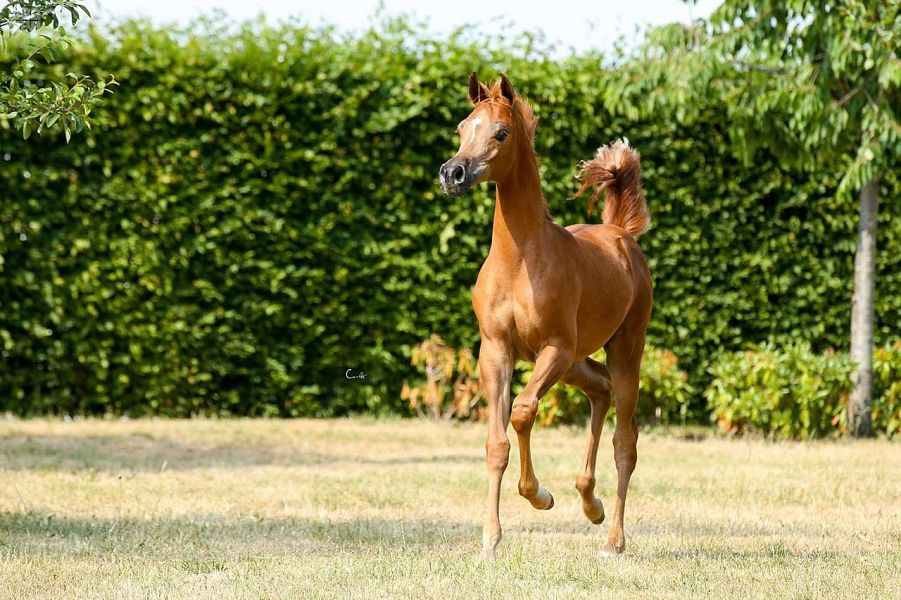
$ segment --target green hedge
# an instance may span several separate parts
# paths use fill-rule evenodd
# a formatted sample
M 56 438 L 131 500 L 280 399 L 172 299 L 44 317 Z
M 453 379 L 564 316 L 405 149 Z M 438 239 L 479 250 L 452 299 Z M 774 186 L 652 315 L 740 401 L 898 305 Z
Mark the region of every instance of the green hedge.
M 0 409 L 19 412 L 328 415 L 360 410 L 406 411 L 398 392 L 411 371 L 409 350 L 434 331 L 455 347 L 477 348 L 477 328 L 470 306 L 470 289 L 488 248 L 493 201 L 489 186 L 454 201 L 439 194 L 434 173 L 456 149 L 453 127 L 466 113 L 465 79 L 473 68 L 487 79 L 503 68 L 542 116 L 536 139 L 545 189 L 554 216 L 564 224 L 586 220 L 584 201 L 572 202 L 574 164 L 614 137 L 625 135 L 640 149 L 654 229 L 641 240 L 654 274 L 656 306 L 648 341 L 673 350 L 699 387 L 707 383 L 706 367 L 715 353 L 766 341 L 808 340 L 815 349 L 847 345 L 856 221 L 855 199 L 834 197 L 838 165 L 823 164 L 815 174 L 793 170 L 762 150 L 743 163 L 721 127 L 726 100 L 712 91 L 701 122 L 680 126 L 665 119 L 637 122 L 610 112 L 600 99 L 605 77 L 600 56 L 587 55 L 557 60 L 525 38 L 494 49 L 457 37 L 443 43 L 423 39 L 404 21 L 394 21 L 354 38 L 303 26 L 246 25 L 234 30 L 214 21 L 183 32 L 130 22 L 84 40 L 55 72 L 114 73 L 120 85 L 97 115 L 99 125 L 66 144 L 58 137 L 23 141 L 0 121 Z M 901 314 L 901 224 L 896 169 L 883 180 L 877 306 L 877 339 L 887 341 Z M 347 369 L 366 372 L 367 379 L 345 379 Z
M 842 433 L 846 430 L 846 414 L 853 364 L 848 353 L 838 352 L 814 353 L 808 344 L 799 343 L 780 349 L 769 346 L 756 350 L 721 354 L 711 366 L 712 382 L 705 393 L 715 419 L 722 431 L 739 433 L 748 430 L 764 432 L 775 437 L 810 439 Z M 893 438 L 901 429 L 901 341 L 878 349 L 874 354 L 874 397 L 872 405 L 873 430 Z

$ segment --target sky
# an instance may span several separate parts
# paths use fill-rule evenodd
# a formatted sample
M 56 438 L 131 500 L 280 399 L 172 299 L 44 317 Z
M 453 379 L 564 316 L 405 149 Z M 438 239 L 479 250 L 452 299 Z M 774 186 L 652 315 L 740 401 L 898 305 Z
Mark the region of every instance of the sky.
M 699 0 L 695 3 L 686 3 L 680 0 L 546 0 L 539 2 L 524 0 L 418 0 L 233 0 L 229 2 L 210 0 L 90 0 L 88 4 L 97 22 L 102 23 L 115 18 L 145 16 L 158 23 L 186 23 L 193 18 L 220 9 L 236 20 L 252 19 L 262 13 L 271 21 L 297 17 L 310 24 L 332 24 L 345 31 L 358 31 L 366 28 L 382 3 L 387 15 L 410 14 L 427 20 L 430 32 L 439 36 L 462 26 L 470 26 L 487 35 L 502 29 L 505 33 L 542 32 L 547 40 L 564 49 L 604 49 L 612 45 L 620 34 L 636 39 L 634 32 L 638 28 L 678 21 L 688 24 L 695 18 L 708 16 L 719 0 Z

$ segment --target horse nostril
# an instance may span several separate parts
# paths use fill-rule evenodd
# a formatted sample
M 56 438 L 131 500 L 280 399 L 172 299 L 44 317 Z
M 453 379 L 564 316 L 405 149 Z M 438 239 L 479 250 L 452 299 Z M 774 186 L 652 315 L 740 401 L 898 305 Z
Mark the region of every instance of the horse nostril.
M 465 168 L 460 164 L 453 169 L 452 176 L 453 181 L 457 184 L 461 184 L 464 182 L 466 174 Z
M 442 164 L 440 168 L 439 169 L 439 177 L 442 181 L 446 179 L 447 173 L 447 168 L 446 164 Z

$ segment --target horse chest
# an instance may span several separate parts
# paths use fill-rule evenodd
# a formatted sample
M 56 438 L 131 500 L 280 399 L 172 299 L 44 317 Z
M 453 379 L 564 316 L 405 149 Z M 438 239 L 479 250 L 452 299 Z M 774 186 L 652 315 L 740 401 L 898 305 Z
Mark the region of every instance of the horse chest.
M 544 345 L 543 340 L 547 336 L 535 305 L 535 299 L 529 286 L 516 285 L 513 281 L 508 285 L 500 285 L 477 287 L 474 294 L 474 308 L 483 334 L 490 338 L 508 340 L 513 346 L 518 357 L 527 360 L 533 359 L 536 352 Z

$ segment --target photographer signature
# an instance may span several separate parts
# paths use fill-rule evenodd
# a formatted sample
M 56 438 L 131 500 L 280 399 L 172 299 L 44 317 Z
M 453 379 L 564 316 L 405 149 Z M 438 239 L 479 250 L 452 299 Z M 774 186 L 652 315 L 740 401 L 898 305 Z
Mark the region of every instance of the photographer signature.
M 345 373 L 345 378 L 349 380 L 351 379 L 355 379 L 366 380 L 366 373 L 362 371 L 355 373 L 353 369 L 347 369 Z

